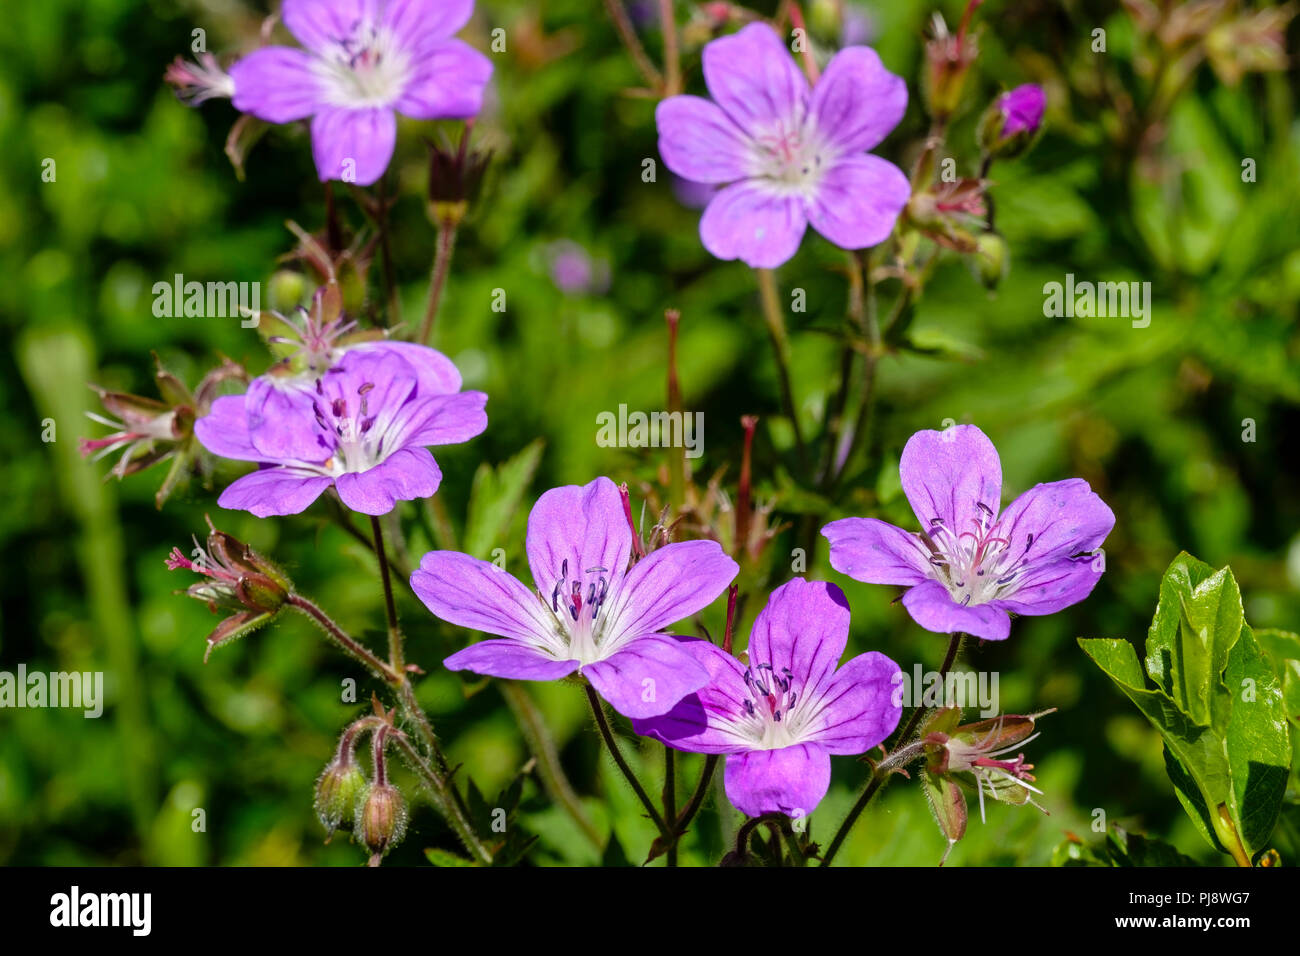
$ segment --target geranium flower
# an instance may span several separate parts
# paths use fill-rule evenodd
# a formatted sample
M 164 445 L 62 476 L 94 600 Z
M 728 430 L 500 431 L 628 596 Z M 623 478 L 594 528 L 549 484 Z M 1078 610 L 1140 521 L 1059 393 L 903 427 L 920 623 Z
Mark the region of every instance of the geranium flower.
M 756 620 L 749 641 L 746 664 L 705 640 L 683 644 L 710 673 L 709 683 L 661 718 L 633 721 L 636 731 L 682 751 L 726 755 L 724 786 L 730 802 L 751 818 L 775 811 L 795 817 L 807 816 L 819 803 L 829 787 L 831 755 L 861 754 L 880 744 L 897 726 L 902 709 L 894 691 L 901 671 L 896 663 L 878 651 L 861 654 L 839 667 L 849 634 L 850 611 L 842 591 L 833 584 L 795 579 L 775 590 Z
M 861 582 L 907 586 L 902 602 L 914 620 L 925 629 L 940 633 L 963 632 L 982 639 L 1001 640 L 1009 636 L 1010 614 L 1039 615 L 1054 613 L 1087 597 L 1103 571 L 1095 555 L 1116 521 L 1111 509 L 1079 478 L 1036 485 L 1018 497 L 999 515 L 1002 483 L 1000 460 L 992 442 L 974 425 L 957 425 L 942 432 L 925 429 L 911 436 L 900 459 L 900 483 L 923 530 L 911 533 L 875 518 L 848 518 L 832 522 L 821 530 L 830 542 L 830 562 L 835 569 Z
M 280 124 L 311 118 L 312 147 L 319 178 L 371 185 L 382 176 L 394 152 L 397 113 L 419 120 L 471 118 L 481 110 L 483 93 L 493 68 L 487 57 L 453 36 L 468 22 L 473 10 L 473 0 L 284 0 L 280 13 L 286 26 L 306 49 L 274 46 L 256 50 L 230 67 L 234 108 L 268 122 Z
M 398 500 L 414 500 L 435 494 L 442 474 L 427 446 L 462 443 L 486 428 L 485 393 L 458 391 L 461 378 L 449 361 L 433 350 L 407 343 L 375 343 L 353 349 L 315 379 L 313 387 L 276 390 L 271 385 L 215 400 L 210 414 L 196 422 L 195 433 L 206 449 L 221 457 L 258 462 L 262 468 L 231 483 L 218 499 L 221 507 L 247 510 L 260 517 L 301 513 L 330 485 L 349 509 L 369 515 L 387 514 Z M 434 354 L 423 367 L 406 359 L 412 348 Z M 450 371 L 439 379 L 429 373 L 434 367 Z M 267 419 L 269 401 L 275 415 Z
M 794 256 L 808 224 L 841 248 L 858 249 L 878 244 L 889 235 L 911 192 L 907 177 L 891 163 L 865 152 L 879 144 L 903 117 L 908 99 L 905 83 L 883 67 L 877 54 L 868 47 L 848 47 L 835 55 L 812 89 L 777 34 L 768 25 L 754 22 L 733 35 L 711 41 L 703 51 L 703 73 L 713 101 L 690 95 L 669 97 L 656 110 L 660 152 L 669 170 L 695 183 L 726 184 L 709 203 L 699 223 L 704 248 L 720 259 L 740 259 L 752 267 L 776 267 Z
M 455 625 L 500 636 L 474 644 L 444 660 L 447 668 L 512 679 L 554 680 L 579 672 L 617 711 L 634 718 L 662 714 L 708 681 L 709 675 L 679 638 L 658 632 L 702 609 L 723 592 L 739 569 L 715 541 L 699 540 L 665 544 L 628 567 L 634 537 L 617 487 L 606 477 L 585 485 L 554 488 L 541 495 L 529 516 L 526 549 L 536 591 L 494 564 L 455 551 L 428 552 L 411 578 L 412 588 L 434 615 Z

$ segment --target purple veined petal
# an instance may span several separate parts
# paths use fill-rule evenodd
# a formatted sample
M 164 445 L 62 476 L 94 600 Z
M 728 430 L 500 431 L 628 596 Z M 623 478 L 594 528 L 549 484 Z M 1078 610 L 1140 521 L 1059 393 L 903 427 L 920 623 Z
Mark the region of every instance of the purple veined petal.
M 1101 569 L 1095 564 L 1096 558 L 1085 556 L 1075 559 L 1065 557 L 1032 565 L 1016 583 L 1013 591 L 990 603 L 1008 611 L 1029 616 L 1051 614 L 1084 600 L 1092 591 L 1102 575 Z
M 830 754 L 862 754 L 877 746 L 896 729 L 902 713 L 901 699 L 896 699 L 901 669 L 892 659 L 877 652 L 868 652 L 850 660 L 820 689 L 818 698 L 805 705 L 815 708 L 815 716 L 805 717 L 808 729 L 805 733 Z
M 687 95 L 678 95 L 663 100 L 656 109 L 655 117 L 659 135 L 659 150 L 665 164 L 672 172 L 693 182 L 712 184 L 730 183 L 748 175 L 748 158 L 753 146 L 749 138 L 717 104 L 703 98 Z
M 246 510 L 258 517 L 281 516 L 299 514 L 308 507 L 332 484 L 333 478 L 308 470 L 283 465 L 255 471 L 234 481 L 223 491 L 218 500 L 219 506 L 231 510 Z
M 554 488 L 542 494 L 529 514 L 526 547 L 530 567 L 539 592 L 548 600 L 561 580 L 580 582 L 584 589 L 603 575 L 613 593 L 624 575 L 632 549 L 632 533 L 617 486 L 608 477 L 600 477 L 584 486 L 573 485 Z
M 725 260 L 739 259 L 754 268 L 774 268 L 788 261 L 796 252 L 806 229 L 807 221 L 798 199 L 776 195 L 753 182 L 741 181 L 719 191 L 706 208 L 700 220 L 700 235 L 704 246 L 715 257 Z
M 956 603 L 947 589 L 937 581 L 928 581 L 909 590 L 903 595 L 902 602 L 915 622 L 924 629 L 936 633 L 950 633 L 962 632 L 986 640 L 1005 640 L 1010 634 L 1010 618 L 999 602 L 968 606 Z
M 216 456 L 229 459 L 255 462 L 264 460 L 260 452 L 253 446 L 248 424 L 246 408 L 246 395 L 219 396 L 212 404 L 209 413 L 195 422 L 194 433 L 205 449 Z
M 482 392 L 471 391 L 448 395 L 442 395 L 412 402 L 409 407 L 410 421 L 394 439 L 397 443 L 407 445 L 432 446 L 458 444 L 469 440 L 485 431 L 488 421 L 485 409 L 487 394 Z
M 906 110 L 908 95 L 905 81 L 885 68 L 876 52 L 863 45 L 840 50 L 831 60 L 812 91 L 810 112 L 822 136 L 842 153 L 860 153 L 874 148 L 899 124 Z
M 449 38 L 458 32 L 468 23 L 473 11 L 473 0 L 387 0 L 380 18 L 380 23 L 409 48 L 421 49 L 425 43 Z
M 335 482 L 338 495 L 343 504 L 351 510 L 359 513 L 376 516 L 388 513 L 398 500 L 415 500 L 431 497 L 440 485 L 442 474 L 432 455 L 426 448 L 408 448 L 396 450 L 376 466 L 360 472 L 349 472 L 338 476 Z
M 575 660 L 555 660 L 533 646 L 508 639 L 493 639 L 476 643 L 444 659 L 444 666 L 453 671 L 466 670 L 486 676 L 537 681 L 556 680 L 567 676 L 577 670 L 579 662 Z
M 844 249 L 860 249 L 879 244 L 889 237 L 901 212 L 910 198 L 911 188 L 907 178 L 894 164 L 873 155 L 865 154 L 839 159 L 823 176 L 816 188 L 814 197 L 805 203 L 805 211 L 809 224 L 826 239 Z
M 319 81 L 312 67 L 312 57 L 303 50 L 274 46 L 254 51 L 231 66 L 229 72 L 234 84 L 233 104 L 236 109 L 270 123 L 282 124 L 304 119 L 314 114 L 322 103 Z
M 850 610 L 842 591 L 834 584 L 795 578 L 773 591 L 754 623 L 747 649 L 750 668 L 770 664 L 774 673 L 779 674 L 788 668 L 801 696 L 808 697 L 817 693 L 835 671 L 846 647 L 850 624 Z
M 434 616 L 457 626 L 512 639 L 541 648 L 549 647 L 551 659 L 559 659 L 568 646 L 557 638 L 551 643 L 546 640 L 555 633 L 555 622 L 538 597 L 516 578 L 492 563 L 459 552 L 436 551 L 425 554 L 410 580 L 412 589 Z
M 912 586 L 929 579 L 928 552 L 916 536 L 884 521 L 868 518 L 846 518 L 828 523 L 821 532 L 829 541 L 831 566 L 837 571 L 859 581 L 875 584 Z
M 1002 481 L 1000 459 L 994 446 L 981 430 L 972 425 L 954 425 L 942 431 L 929 430 L 917 431 L 907 442 L 900 459 L 900 477 L 903 490 L 924 532 L 934 534 L 934 518 L 939 518 L 953 538 L 992 523 L 999 511 Z
M 770 812 L 779 812 L 797 818 L 809 815 L 826 795 L 830 779 L 830 755 L 817 745 L 804 743 L 773 750 L 757 750 L 727 756 L 725 764 L 724 785 L 729 800 L 740 811 L 750 817 L 757 817 Z
M 744 681 L 744 664 L 707 640 L 680 638 L 680 646 L 705 668 L 709 676 L 708 683 L 696 692 L 685 697 L 666 713 L 654 717 L 634 720 L 633 727 L 637 734 L 654 738 L 676 749 L 688 752 L 718 754 L 743 752 L 752 746 L 752 742 L 739 728 L 737 722 L 744 714 L 743 701 L 751 695 Z
M 396 119 L 392 110 L 385 108 L 350 109 L 330 106 L 321 108 L 312 119 L 311 128 L 313 154 L 320 181 L 338 180 L 364 186 L 370 186 L 383 175 L 393 154 L 396 138 Z
M 317 400 L 341 409 L 337 414 L 359 419 L 373 416 L 376 420 L 375 427 L 385 428 L 417 391 L 420 373 L 405 357 L 406 353 L 387 349 L 353 349 L 345 352 L 339 360 L 321 376 Z
M 582 666 L 581 672 L 604 699 L 618 712 L 630 718 L 649 718 L 668 712 L 682 699 L 704 687 L 710 678 L 707 671 L 674 637 L 653 635 L 633 640 L 605 659 Z
M 1000 516 L 993 534 L 1006 540 L 1012 561 L 1055 563 L 1058 559 L 1099 548 L 1114 526 L 1115 516 L 1111 510 L 1083 479 L 1067 480 L 1038 484 L 1017 497 Z
M 493 67 L 488 57 L 462 41 L 454 39 L 439 41 L 423 53 L 415 62 L 411 76 L 400 98 L 393 104 L 395 109 L 404 115 L 420 120 L 450 119 L 466 119 L 476 116 L 482 109 L 484 90 L 492 75 Z
M 791 51 L 769 25 L 754 22 L 734 34 L 710 42 L 704 48 L 702 56 L 703 71 L 708 89 L 713 98 L 735 123 L 752 134 L 776 125 L 792 128 L 802 120 L 808 99 L 808 82 L 795 63 Z
M 378 13 L 382 0 L 282 0 L 281 17 L 287 28 L 305 47 L 317 52 L 329 50 L 361 33 L 366 32 L 378 22 Z
M 422 397 L 459 392 L 462 384 L 461 376 L 456 366 L 446 355 L 432 348 L 415 343 L 387 340 L 363 343 L 352 347 L 347 352 L 393 354 L 404 360 L 415 371 L 418 383 L 417 394 Z
M 286 461 L 323 462 L 331 456 L 335 447 L 331 436 L 327 436 L 317 423 L 313 411 L 313 394 L 310 383 L 279 383 L 267 376 L 260 376 L 250 384 L 246 399 L 246 411 L 251 440 L 262 461 Z
M 609 630 L 622 638 L 634 638 L 660 630 L 699 611 L 713 602 L 727 587 L 739 572 L 739 567 L 715 541 L 696 540 L 668 544 L 657 549 L 636 563 L 628 573 L 609 610 Z

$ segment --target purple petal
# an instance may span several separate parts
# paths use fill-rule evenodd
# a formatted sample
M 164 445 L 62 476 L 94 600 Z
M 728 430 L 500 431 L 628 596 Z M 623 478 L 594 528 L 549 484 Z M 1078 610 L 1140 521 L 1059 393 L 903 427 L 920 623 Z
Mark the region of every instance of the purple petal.
M 701 218 L 700 232 L 703 245 L 715 257 L 725 260 L 739 259 L 754 268 L 774 268 L 788 261 L 797 251 L 807 225 L 806 218 L 797 199 L 778 196 L 749 181 L 741 181 L 723 189 L 710 201 Z
M 1000 598 L 992 603 L 1007 610 L 1023 615 L 1042 615 L 1054 613 L 1083 600 L 1091 593 L 1102 574 L 1102 569 L 1094 566 L 1095 558 L 1089 556 L 1076 559 L 1062 558 L 1053 562 L 1036 564 L 1030 568 L 1007 597 Z
M 516 578 L 496 565 L 459 552 L 435 551 L 425 554 L 410 580 L 412 589 L 434 616 L 457 626 L 513 639 L 535 645 L 554 631 L 554 620 L 537 596 Z M 556 643 L 554 650 L 559 651 L 563 643 Z
M 669 544 L 654 551 L 634 565 L 617 592 L 614 605 L 610 610 L 609 627 L 613 633 L 627 637 L 636 637 L 660 630 L 695 613 L 712 603 L 727 587 L 739 571 L 739 567 L 715 541 L 697 540 Z
M 858 46 L 841 50 L 830 61 L 813 90 L 810 111 L 820 131 L 842 153 L 859 153 L 874 148 L 899 124 L 906 110 L 908 96 L 905 82 L 885 68 L 876 52 L 868 47 Z
M 680 646 L 705 668 L 709 676 L 708 684 L 684 698 L 666 713 L 652 718 L 632 721 L 637 734 L 654 738 L 676 749 L 689 752 L 717 754 L 742 752 L 752 746 L 752 741 L 738 729 L 737 721 L 744 716 L 743 702 L 751 693 L 744 680 L 745 669 L 739 660 L 708 641 L 700 639 L 680 639 Z
M 471 391 L 449 395 L 438 396 L 413 404 L 409 438 L 403 428 L 403 437 L 394 440 L 402 444 L 433 446 L 462 443 L 482 433 L 486 428 L 488 419 L 484 409 L 488 397 L 484 392 Z
M 305 46 L 314 51 L 325 51 L 363 32 L 377 22 L 380 0 L 282 0 L 281 17 L 289 31 Z
M 958 604 L 943 585 L 936 581 L 929 581 L 907 590 L 901 601 L 915 622 L 923 628 L 935 633 L 952 633 L 961 632 L 987 640 L 1004 640 L 1009 636 L 1010 618 L 997 602 L 968 606 Z
M 327 442 L 315 420 L 313 409 L 313 395 L 308 386 L 277 383 L 267 376 L 260 376 L 251 383 L 247 395 L 246 409 L 252 443 L 259 453 L 261 461 L 283 461 L 290 460 L 320 462 L 329 458 L 334 450 L 333 442 Z
M 244 461 L 263 461 L 261 453 L 253 446 L 246 411 L 246 395 L 219 396 L 212 404 L 209 413 L 195 422 L 194 433 L 205 449 L 219 457 Z
M 223 491 L 218 500 L 219 506 L 232 510 L 246 510 L 259 517 L 291 515 L 300 513 L 313 503 L 332 482 L 330 477 L 302 469 L 287 467 L 273 467 L 253 472 L 236 480 Z
M 816 705 L 816 717 L 809 718 L 809 734 L 831 754 L 862 754 L 880 744 L 897 727 L 902 711 L 901 701 L 896 693 L 901 670 L 893 660 L 877 652 L 869 652 L 854 658 L 841 667 L 821 690 L 817 701 L 809 700 L 805 707 Z
M 441 40 L 452 36 L 465 26 L 473 12 L 473 0 L 387 0 L 380 21 L 396 37 L 411 45 L 412 41 Z
M 232 65 L 229 72 L 234 84 L 233 104 L 236 109 L 271 123 L 282 124 L 304 119 L 314 114 L 322 103 L 318 78 L 312 68 L 313 57 L 301 50 L 276 46 L 256 50 Z
M 1051 562 L 1082 552 L 1092 551 L 1099 547 L 1114 527 L 1115 517 L 1112 511 L 1090 488 L 1087 482 L 1080 478 L 1035 485 L 1016 498 L 999 518 L 994 534 L 1006 539 L 1013 556 L 1032 562 Z
M 828 523 L 821 531 L 830 543 L 830 563 L 835 570 L 859 581 L 876 584 L 913 586 L 929 578 L 928 552 L 915 535 L 878 519 L 846 518 Z
M 747 159 L 751 146 L 749 139 L 715 103 L 696 96 L 680 95 L 663 100 L 656 109 L 656 123 L 659 133 L 659 150 L 665 164 L 673 172 L 694 182 L 713 184 L 733 182 L 747 175 Z
M 734 34 L 712 41 L 705 46 L 702 56 L 703 71 L 707 86 L 713 98 L 738 126 L 752 134 L 778 124 L 791 125 L 801 117 L 808 94 L 808 82 L 794 62 L 791 52 L 771 27 L 761 23 L 752 23 Z
M 563 486 L 549 490 L 540 497 L 529 515 L 526 546 L 530 566 L 539 591 L 548 598 L 562 578 L 569 580 L 583 579 L 589 569 L 603 568 L 612 590 L 622 577 L 631 553 L 632 531 L 623 509 L 619 490 L 609 478 L 601 477 L 584 486 Z
M 751 667 L 768 663 L 778 675 L 786 667 L 792 672 L 796 684 L 804 695 L 811 695 L 827 681 L 834 672 L 845 649 L 850 625 L 850 610 L 842 591 L 831 583 L 795 578 L 773 591 L 754 623 L 748 646 L 748 656 Z
M 416 373 L 418 382 L 417 394 L 426 397 L 434 395 L 455 393 L 460 390 L 462 383 L 461 375 L 452 361 L 444 354 L 432 348 L 414 343 L 389 340 L 365 343 L 352 347 L 348 352 L 373 353 L 384 353 L 396 355 L 407 363 Z
M 709 679 L 708 671 L 674 638 L 667 636 L 647 636 L 632 641 L 606 659 L 582 667 L 581 672 L 598 692 L 615 710 L 630 718 L 647 718 L 666 713 L 685 697 L 705 686 Z
M 476 116 L 482 108 L 484 90 L 492 74 L 493 65 L 485 55 L 459 40 L 445 40 L 432 46 L 418 58 L 405 90 L 393 106 L 397 111 L 412 118 L 425 120 L 446 119 L 466 119 Z
M 876 156 L 865 155 L 843 158 L 827 171 L 818 184 L 814 199 L 806 204 L 805 212 L 809 223 L 824 237 L 843 249 L 861 249 L 881 243 L 890 235 L 899 215 L 909 200 L 911 189 L 906 176 L 893 164 Z
M 1035 84 L 1025 84 L 1002 95 L 998 100 L 998 108 L 1004 118 L 1001 137 L 1009 137 L 1021 131 L 1035 132 L 1041 123 L 1046 106 L 1046 96 L 1043 88 Z
M 466 670 L 483 675 L 501 678 L 544 681 L 560 679 L 574 672 L 578 667 L 577 660 L 555 660 L 534 647 L 508 639 L 491 639 L 474 644 L 444 659 L 444 666 L 453 671 Z
M 353 511 L 374 516 L 389 513 L 399 500 L 415 500 L 430 497 L 437 491 L 442 475 L 431 453 L 426 448 L 402 448 L 390 455 L 378 465 L 361 472 L 350 472 L 339 476 L 335 482 L 338 495 L 343 504 Z
M 999 512 L 1002 480 L 1000 460 L 994 446 L 981 430 L 972 425 L 955 425 L 943 431 L 926 430 L 915 433 L 906 444 L 900 460 L 900 476 L 903 490 L 924 531 L 931 532 L 933 518 L 940 518 L 953 537 L 972 531 L 982 522 L 990 522 Z
M 727 756 L 723 782 L 728 798 L 735 807 L 752 818 L 771 812 L 779 812 L 794 817 L 805 817 L 813 811 L 826 794 L 830 779 L 830 755 L 817 745 L 800 744 L 775 750 L 758 750 Z
M 313 117 L 311 127 L 313 154 L 320 181 L 339 180 L 363 186 L 370 186 L 383 175 L 393 154 L 396 137 L 396 120 L 392 110 L 384 108 L 355 109 L 324 107 Z

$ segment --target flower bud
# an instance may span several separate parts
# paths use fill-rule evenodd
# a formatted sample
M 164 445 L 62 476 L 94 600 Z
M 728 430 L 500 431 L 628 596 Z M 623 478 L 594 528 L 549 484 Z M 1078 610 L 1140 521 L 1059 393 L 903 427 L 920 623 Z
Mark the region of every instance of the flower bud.
M 469 129 L 465 129 L 457 149 L 453 149 L 445 139 L 441 144 L 428 143 L 430 154 L 429 165 L 428 216 L 437 228 L 456 228 L 467 214 L 470 205 L 476 199 L 492 155 L 490 150 L 468 150 Z
M 986 110 L 980 121 L 977 134 L 980 148 L 987 157 L 1012 158 L 1025 152 L 1033 142 L 1041 127 L 1046 105 L 1046 96 L 1042 88 L 1035 84 L 1025 84 L 999 96 Z
M 350 752 L 346 757 L 340 755 L 328 764 L 316 783 L 314 799 L 314 809 L 323 826 L 331 836 L 342 825 L 352 826 L 368 784 L 367 778 Z
M 987 289 L 994 289 L 1005 276 L 1008 270 L 1009 260 L 1006 241 L 995 232 L 985 232 L 977 235 L 974 262 L 978 276 Z
M 978 54 L 978 47 L 974 36 L 968 33 L 973 13 L 983 0 L 969 0 L 957 33 L 951 35 L 941 15 L 936 12 L 932 23 L 931 36 L 925 47 L 926 62 L 922 78 L 923 97 L 929 114 L 936 122 L 945 122 L 955 113 L 961 102 L 968 74 Z
M 408 817 L 406 802 L 397 788 L 391 784 L 377 782 L 366 789 L 364 799 L 358 803 L 354 824 L 354 833 L 359 842 L 376 856 L 384 855 L 404 838 Z

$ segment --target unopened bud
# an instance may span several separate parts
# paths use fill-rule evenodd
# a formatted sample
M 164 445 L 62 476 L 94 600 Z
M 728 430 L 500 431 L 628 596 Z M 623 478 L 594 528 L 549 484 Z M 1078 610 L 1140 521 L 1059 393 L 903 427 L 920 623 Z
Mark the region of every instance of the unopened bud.
M 343 825 L 351 826 L 368 783 L 362 769 L 350 755 L 345 758 L 337 758 L 328 764 L 316 783 L 314 799 L 314 809 L 322 824 L 330 834 Z
M 378 856 L 384 855 L 404 838 L 408 817 L 406 802 L 397 788 L 389 783 L 374 783 L 367 788 L 364 799 L 357 806 L 354 827 L 355 836 L 370 852 Z
M 1012 158 L 1025 152 L 1034 141 L 1041 127 L 1046 105 L 1046 96 L 1043 88 L 1035 84 L 1025 84 L 999 96 L 986 110 L 979 123 L 977 134 L 980 148 L 989 157 Z

